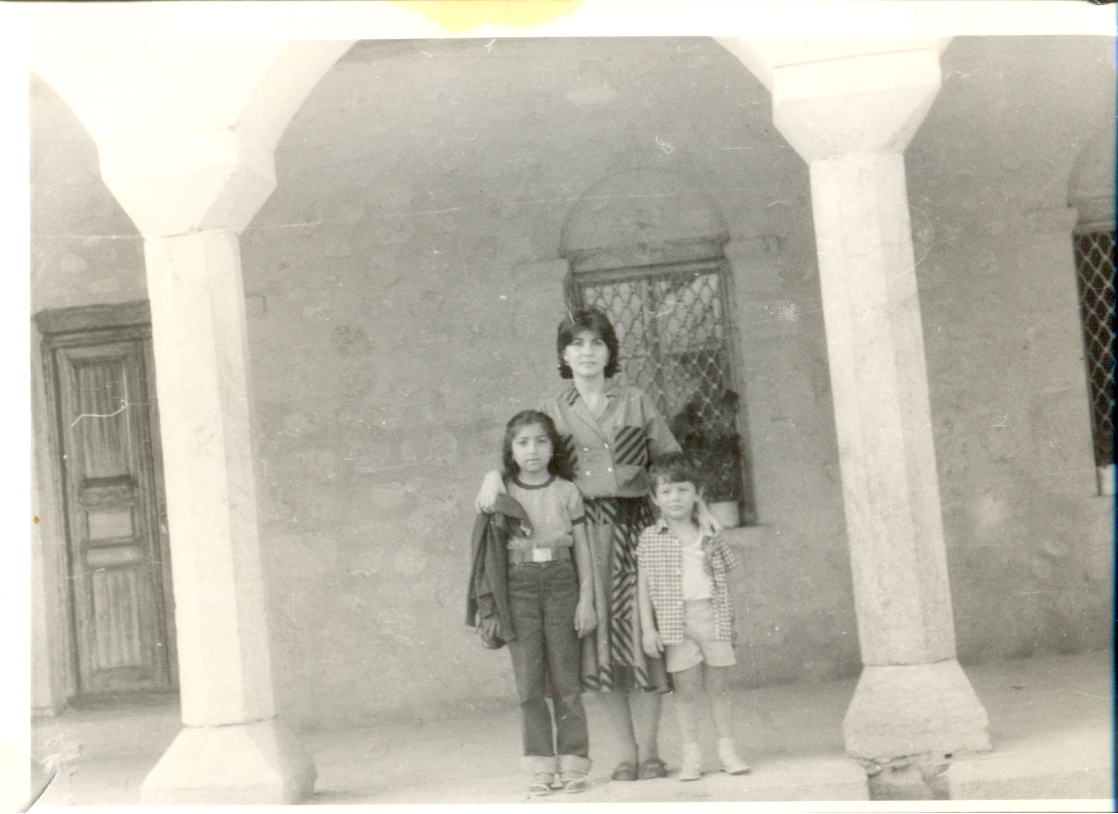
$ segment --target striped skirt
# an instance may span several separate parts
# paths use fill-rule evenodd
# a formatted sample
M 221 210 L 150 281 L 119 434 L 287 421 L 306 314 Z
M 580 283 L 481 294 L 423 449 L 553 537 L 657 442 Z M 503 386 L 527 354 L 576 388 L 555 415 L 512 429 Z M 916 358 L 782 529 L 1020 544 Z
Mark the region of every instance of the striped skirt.
M 655 521 L 648 498 L 605 497 L 585 499 L 587 530 L 595 572 L 594 586 L 598 623 L 597 629 L 582 639 L 582 686 L 585 691 L 632 690 L 667 691 L 670 687 L 662 659 L 648 659 L 642 651 L 640 617 L 637 601 L 636 549 L 641 531 Z

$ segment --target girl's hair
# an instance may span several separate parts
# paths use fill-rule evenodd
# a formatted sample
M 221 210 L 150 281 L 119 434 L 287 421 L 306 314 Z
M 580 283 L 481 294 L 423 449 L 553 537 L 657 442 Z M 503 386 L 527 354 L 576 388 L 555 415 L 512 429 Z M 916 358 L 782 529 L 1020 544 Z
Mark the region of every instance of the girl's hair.
M 503 476 L 506 480 L 515 477 L 520 471 L 512 453 L 512 442 L 518 431 L 527 426 L 538 425 L 542 427 L 550 439 L 553 448 L 551 458 L 548 463 L 548 473 L 562 477 L 567 477 L 565 469 L 560 437 L 553 420 L 545 413 L 535 410 L 525 410 L 518 413 L 508 422 L 503 442 L 502 456 Z
M 557 343 L 560 377 L 566 379 L 573 379 L 573 372 L 570 367 L 564 360 L 564 351 L 581 332 L 588 331 L 594 333 L 605 342 L 609 351 L 609 360 L 603 372 L 606 379 L 612 377 L 618 369 L 619 344 L 613 327 L 606 315 L 598 309 L 591 308 L 574 312 L 560 323 L 558 330 Z

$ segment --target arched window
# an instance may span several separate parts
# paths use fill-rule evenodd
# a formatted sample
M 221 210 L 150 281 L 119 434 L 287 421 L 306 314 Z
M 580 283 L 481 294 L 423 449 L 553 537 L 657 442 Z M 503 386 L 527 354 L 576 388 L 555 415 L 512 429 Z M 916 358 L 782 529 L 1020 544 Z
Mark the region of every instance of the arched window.
M 729 235 L 723 217 L 706 194 L 687 178 L 663 170 L 639 169 L 611 177 L 585 193 L 572 210 L 564 227 L 560 253 L 569 260 L 568 298 L 573 307 L 597 307 L 608 315 L 618 334 L 622 370 L 626 380 L 648 393 L 668 420 L 679 442 L 699 462 L 706 480 L 709 501 L 737 504 L 742 523 L 756 522 L 747 451 L 739 426 L 741 401 L 735 375 L 730 279 L 722 250 Z

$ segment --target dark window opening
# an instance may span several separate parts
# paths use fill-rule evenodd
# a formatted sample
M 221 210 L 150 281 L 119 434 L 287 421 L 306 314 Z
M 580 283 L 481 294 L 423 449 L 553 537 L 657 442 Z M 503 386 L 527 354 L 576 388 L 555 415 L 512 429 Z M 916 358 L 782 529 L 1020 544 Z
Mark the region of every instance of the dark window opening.
M 702 467 L 709 502 L 737 502 L 744 525 L 756 523 L 748 456 L 738 425 L 739 396 L 735 386 L 725 263 L 715 261 L 581 272 L 575 273 L 569 283 L 572 303 L 580 307 L 595 307 L 606 313 L 615 327 L 620 347 L 621 367 L 625 380 L 647 392 L 668 421 L 677 439 Z
M 1115 381 L 1115 230 L 1105 231 L 1081 231 L 1074 238 L 1080 308 L 1085 347 L 1085 359 L 1091 407 L 1095 462 L 1099 468 L 1111 467 L 1115 463 L 1113 414 L 1115 405 L 1114 385 Z

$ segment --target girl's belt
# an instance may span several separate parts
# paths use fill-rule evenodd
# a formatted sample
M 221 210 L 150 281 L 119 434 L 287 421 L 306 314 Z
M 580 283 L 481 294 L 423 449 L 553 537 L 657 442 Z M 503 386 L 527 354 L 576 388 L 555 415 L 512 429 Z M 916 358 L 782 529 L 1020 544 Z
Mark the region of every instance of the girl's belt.
M 554 548 L 508 549 L 508 561 L 509 565 L 533 562 L 538 563 L 571 559 L 571 550 L 569 546 Z

